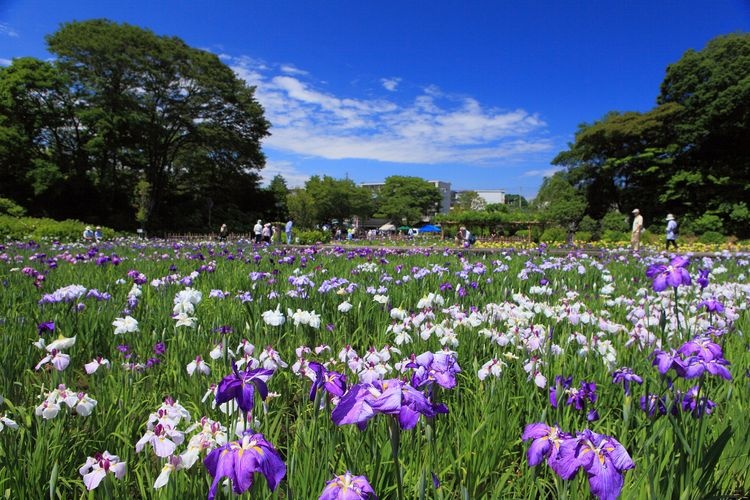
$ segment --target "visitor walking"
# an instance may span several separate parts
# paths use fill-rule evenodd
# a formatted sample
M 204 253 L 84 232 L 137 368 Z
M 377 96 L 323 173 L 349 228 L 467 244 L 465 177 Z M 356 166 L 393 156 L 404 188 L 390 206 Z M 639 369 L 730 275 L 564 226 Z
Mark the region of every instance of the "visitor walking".
M 631 238 L 631 242 L 632 250 L 637 252 L 640 248 L 640 242 L 641 234 L 643 230 L 643 218 L 640 213 L 639 209 L 635 208 L 632 212 L 634 216 L 632 228 Z
M 100 226 L 96 226 L 94 233 L 94 238 L 98 244 L 103 239 L 103 235 L 102 230 Z
M 670 243 L 674 248 L 676 252 L 678 247 L 676 242 L 679 232 L 678 228 L 678 224 L 673 214 L 668 214 L 666 218 L 667 223 L 666 230 L 666 250 L 668 251 L 670 247 Z
M 263 229 L 262 221 L 259 219 L 253 229 L 255 239 L 255 243 L 258 244 L 261 242 L 262 231 Z
M 225 241 L 228 235 L 228 228 L 226 224 L 222 224 L 220 228 L 220 229 L 218 237 L 220 241 Z
M 89 242 L 93 240 L 94 236 L 91 226 L 86 226 L 83 232 L 83 237 L 85 241 Z
M 292 235 L 293 221 L 289 219 L 285 226 L 285 229 L 286 241 L 289 246 L 292 242 Z
M 261 232 L 262 234 L 262 241 L 266 243 L 270 243 L 271 239 L 271 227 L 270 223 L 266 223 L 262 228 Z

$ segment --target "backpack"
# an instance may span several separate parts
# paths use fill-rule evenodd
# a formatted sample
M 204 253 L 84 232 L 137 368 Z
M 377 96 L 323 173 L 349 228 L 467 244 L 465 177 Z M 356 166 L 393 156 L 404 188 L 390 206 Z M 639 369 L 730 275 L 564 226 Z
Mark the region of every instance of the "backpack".
M 476 236 L 475 236 L 472 234 L 471 233 L 468 239 L 470 245 L 473 245 L 476 241 Z
M 674 236 L 677 237 L 679 236 L 679 225 L 675 220 L 675 226 L 672 232 L 673 232 Z

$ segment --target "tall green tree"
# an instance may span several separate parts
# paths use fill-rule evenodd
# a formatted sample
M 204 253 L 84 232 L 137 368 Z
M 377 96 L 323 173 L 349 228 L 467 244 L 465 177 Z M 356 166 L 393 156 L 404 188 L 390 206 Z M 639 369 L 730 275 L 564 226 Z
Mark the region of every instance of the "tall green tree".
M 315 215 L 315 201 L 312 196 L 304 188 L 297 188 L 290 191 L 287 198 L 287 204 L 290 217 L 297 228 L 312 228 L 316 222 Z
M 538 210 L 543 220 L 551 221 L 566 228 L 577 225 L 584 215 L 586 208 L 586 199 L 568 180 L 565 172 L 557 172 L 550 177 L 546 177 L 533 203 Z
M 285 221 L 288 217 L 288 213 L 287 198 L 290 191 L 284 178 L 281 174 L 277 174 L 272 179 L 268 187 L 268 191 L 272 198 L 272 210 L 269 219 L 275 221 Z
M 97 132 L 82 140 L 82 148 L 89 156 L 89 175 L 100 193 L 111 201 L 130 194 L 141 176 L 148 182 L 150 206 L 146 208 L 148 222 L 158 227 L 174 224 L 174 215 L 167 208 L 176 201 L 191 206 L 208 204 L 199 191 L 214 180 L 246 178 L 257 192 L 257 170 L 263 167 L 265 159 L 259 143 L 268 133 L 268 124 L 254 96 L 254 89 L 249 87 L 213 54 L 189 47 L 177 37 L 162 37 L 139 27 L 102 20 L 66 23 L 47 39 L 49 50 L 57 56 L 56 64 L 65 75 L 74 97 L 76 116 L 84 129 Z M 206 169 L 218 169 L 222 175 L 202 175 Z
M 481 210 L 486 207 L 486 203 L 484 199 L 480 197 L 476 191 L 469 190 L 465 191 L 462 191 L 458 194 L 456 202 L 451 206 L 451 210 L 467 211 L 468 210 Z
M 369 191 L 357 185 L 350 179 L 338 179 L 328 176 L 321 177 L 316 175 L 311 177 L 305 184 L 305 189 L 310 195 L 314 201 L 315 222 L 320 223 L 329 223 L 334 220 L 340 223 L 355 215 L 365 217 L 371 214 L 372 206 L 372 201 Z
M 438 187 L 421 178 L 405 176 L 391 176 L 386 178 L 384 184 L 377 193 L 377 213 L 391 220 L 397 224 L 405 223 L 411 225 L 417 223 L 425 216 L 434 215 L 439 210 L 442 197 Z

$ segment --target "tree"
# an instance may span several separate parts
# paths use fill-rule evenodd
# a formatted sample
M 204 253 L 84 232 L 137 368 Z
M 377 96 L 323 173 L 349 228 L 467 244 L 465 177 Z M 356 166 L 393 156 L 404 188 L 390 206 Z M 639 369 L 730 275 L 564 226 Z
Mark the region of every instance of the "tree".
M 534 201 L 534 205 L 538 208 L 543 219 L 554 222 L 566 228 L 576 225 L 584 215 L 586 208 L 586 201 L 584 196 L 576 190 L 568 180 L 564 172 L 557 172 L 550 177 L 546 177 Z
M 305 189 L 311 196 L 314 201 L 314 220 L 318 223 L 329 223 L 335 220 L 339 223 L 355 215 L 364 217 L 369 215 L 371 211 L 371 197 L 369 191 L 357 185 L 350 179 L 335 179 L 329 176 L 320 177 L 316 175 L 311 177 L 305 184 Z
M 505 199 L 505 204 L 511 206 L 519 208 L 528 208 L 529 204 L 528 200 L 520 194 L 506 194 Z
M 750 235 L 750 217 L 745 217 L 743 205 L 750 196 L 750 99 L 750 34 L 742 33 L 719 37 L 710 41 L 702 51 L 688 50 L 680 60 L 668 67 L 655 108 L 645 113 L 611 112 L 595 123 L 581 126 L 568 150 L 560 153 L 552 163 L 568 167 L 571 182 L 586 193 L 590 215 L 600 218 L 612 209 L 629 212 L 634 206 L 656 218 L 671 213 L 694 218 L 704 213 L 716 213 L 725 226 L 740 236 Z
M 269 185 L 268 190 L 273 200 L 272 204 L 273 208 L 269 215 L 269 219 L 275 221 L 285 221 L 288 216 L 287 198 L 290 192 L 285 179 L 280 173 L 274 176 Z
M 462 191 L 458 193 L 456 203 L 450 208 L 461 211 L 468 210 L 481 210 L 485 208 L 486 204 L 485 200 L 479 196 L 479 194 L 475 191 Z
M 105 20 L 65 23 L 60 30 L 47 38 L 49 50 L 58 56 L 56 64 L 65 75 L 74 97 L 76 115 L 84 130 L 95 132 L 81 139 L 80 147 L 87 153 L 89 161 L 87 176 L 93 179 L 97 189 L 110 203 L 102 204 L 118 209 L 116 201 L 124 196 L 128 199 L 141 175 L 149 183 L 150 213 L 146 218 L 159 226 L 173 225 L 173 217 L 166 217 L 174 202 L 205 206 L 202 192 L 193 186 L 221 189 L 210 181 L 221 177 L 244 178 L 255 183 L 258 169 L 262 168 L 265 160 L 259 143 L 268 133 L 268 123 L 263 116 L 263 110 L 254 98 L 254 89 L 247 86 L 213 54 L 189 47 L 179 38 L 158 36 L 149 30 Z M 199 175 L 212 168 L 221 171 L 221 175 Z M 202 177 L 194 184 L 194 177 Z
M 287 204 L 289 212 L 289 217 L 293 220 L 295 225 L 299 228 L 312 228 L 315 223 L 315 201 L 312 196 L 304 189 L 298 188 L 290 191 L 287 200 Z
M 386 179 L 384 184 L 377 194 L 377 213 L 399 224 L 404 223 L 411 225 L 420 221 L 423 217 L 437 212 L 442 198 L 440 191 L 436 186 L 418 177 L 398 176 L 391 176 Z

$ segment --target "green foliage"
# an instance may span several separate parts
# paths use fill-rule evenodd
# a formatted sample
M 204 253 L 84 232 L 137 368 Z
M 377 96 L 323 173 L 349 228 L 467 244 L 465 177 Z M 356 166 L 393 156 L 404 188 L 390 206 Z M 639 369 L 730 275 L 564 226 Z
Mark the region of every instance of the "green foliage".
M 564 172 L 557 172 L 552 176 L 545 179 L 533 203 L 538 210 L 542 220 L 550 221 L 566 227 L 577 224 L 583 216 L 586 209 L 586 200 L 568 180 Z
M 714 231 L 709 230 L 700 235 L 698 241 L 705 244 L 722 244 L 726 241 L 726 237 L 720 232 Z
M 483 198 L 480 197 L 476 191 L 469 190 L 467 191 L 462 191 L 458 194 L 456 202 L 451 206 L 451 210 L 461 211 L 472 210 L 482 210 L 486 208 L 486 203 Z
M 545 229 L 540 238 L 540 241 L 546 243 L 557 243 L 566 241 L 567 233 L 565 229 L 558 227 L 552 227 Z
M 589 242 L 593 240 L 593 236 L 592 232 L 588 231 L 586 231 L 580 230 L 582 231 L 577 231 L 575 234 L 575 239 L 576 241 L 585 242 Z
M 290 216 L 297 228 L 310 228 L 314 226 L 315 220 L 315 199 L 304 189 L 294 189 L 287 195 L 287 206 Z
M 0 215 L 0 239 L 31 240 L 38 241 L 48 239 L 57 240 L 65 242 L 80 241 L 86 224 L 76 220 L 67 220 L 59 221 L 46 218 L 16 217 L 5 215 Z M 103 228 L 103 234 L 105 238 L 112 238 L 116 232 L 109 228 Z
M 609 211 L 602 219 L 600 224 L 602 232 L 610 231 L 623 232 L 629 231 L 630 225 L 627 216 L 617 211 Z
M 419 177 L 397 176 L 391 176 L 386 178 L 384 185 L 377 191 L 376 208 L 376 213 L 390 219 L 397 226 L 403 223 L 411 226 L 419 222 L 423 216 L 433 214 L 438 210 L 442 197 L 438 187 Z
M 599 222 L 594 219 L 589 215 L 585 215 L 581 220 L 578 225 L 579 230 L 593 234 L 597 234 L 600 226 Z
M 339 223 L 355 215 L 366 216 L 370 214 L 372 207 L 371 193 L 366 189 L 356 185 L 351 179 L 336 179 L 326 175 L 321 178 L 317 175 L 311 177 L 305 184 L 305 190 L 310 196 L 312 201 L 314 222 L 319 224 L 330 223 L 335 220 Z
M 268 219 L 278 221 L 283 221 L 287 220 L 289 215 L 287 199 L 290 191 L 287 185 L 286 181 L 282 175 L 276 174 L 269 184 L 268 189 L 272 199 L 269 212 L 267 216 Z
M 296 234 L 295 239 L 298 240 L 298 243 L 304 245 L 312 245 L 318 243 L 329 243 L 332 238 L 331 231 L 311 230 L 306 231 L 301 231 Z
M 690 222 L 690 228 L 697 234 L 703 234 L 710 231 L 721 233 L 723 226 L 721 218 L 714 214 L 706 213 Z
M 13 201 L 7 198 L 0 197 L 0 215 L 4 214 L 16 217 L 19 217 L 25 215 L 26 211 L 24 208 Z
M 612 230 L 604 230 L 601 237 L 601 240 L 607 242 L 624 242 L 630 240 L 630 233 L 620 231 Z
M 0 194 L 28 207 L 31 214 L 92 220 L 122 227 L 134 227 L 136 222 L 156 228 L 185 229 L 206 228 L 213 212 L 223 218 L 237 213 L 238 220 L 226 221 L 239 228 L 250 215 L 268 205 L 258 188 L 258 171 L 266 162 L 259 145 L 269 127 L 252 89 L 214 54 L 189 47 L 179 38 L 159 36 L 148 30 L 104 20 L 64 23 L 57 32 L 47 37 L 49 51 L 58 58 L 49 63 L 30 58 L 17 59 L 0 74 Z M 148 203 L 133 202 L 133 196 L 143 178 L 149 185 Z
M 750 34 L 739 33 L 715 38 L 701 51 L 688 50 L 681 59 L 668 67 L 655 108 L 645 113 L 611 112 L 592 124 L 581 125 L 569 149 L 560 153 L 552 163 L 567 167 L 573 183 L 585 191 L 590 215 L 597 219 L 613 208 L 639 207 L 644 214 L 658 220 L 669 212 L 681 214 L 684 219 L 712 212 L 721 218 L 725 227 L 741 236 L 750 235 L 750 224 L 735 222 L 731 215 L 743 220 L 750 218 L 740 206 L 750 198 L 750 105 Z

